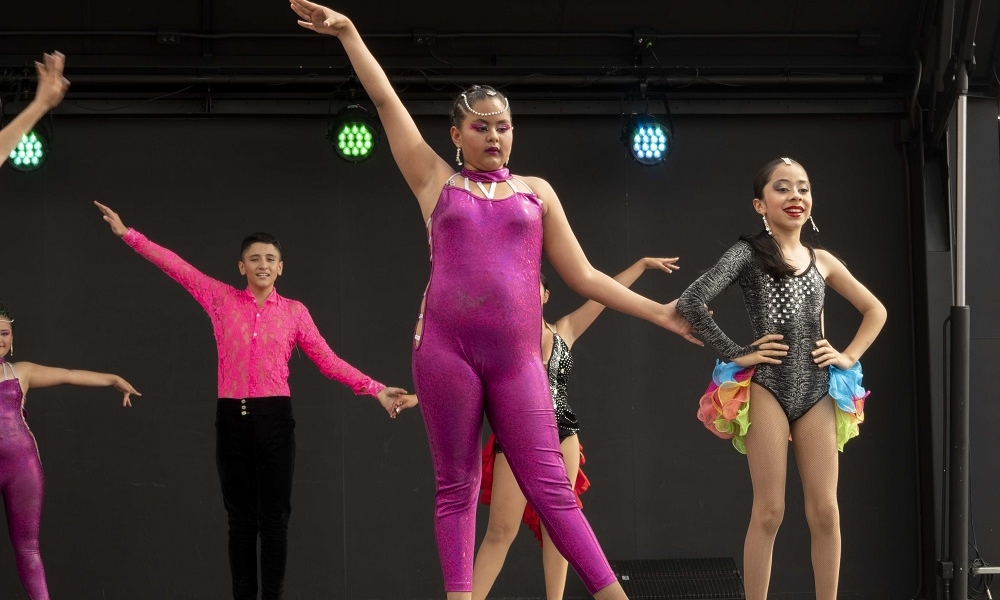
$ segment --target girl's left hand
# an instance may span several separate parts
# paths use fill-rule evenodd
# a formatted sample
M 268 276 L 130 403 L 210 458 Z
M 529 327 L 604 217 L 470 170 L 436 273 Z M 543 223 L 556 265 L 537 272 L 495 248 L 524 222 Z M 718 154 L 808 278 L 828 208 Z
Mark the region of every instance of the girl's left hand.
M 824 368 L 831 365 L 843 370 L 846 370 L 852 367 L 855 361 L 853 361 L 832 347 L 826 339 L 822 339 L 816 342 L 817 349 L 811 352 L 814 362 L 819 367 Z

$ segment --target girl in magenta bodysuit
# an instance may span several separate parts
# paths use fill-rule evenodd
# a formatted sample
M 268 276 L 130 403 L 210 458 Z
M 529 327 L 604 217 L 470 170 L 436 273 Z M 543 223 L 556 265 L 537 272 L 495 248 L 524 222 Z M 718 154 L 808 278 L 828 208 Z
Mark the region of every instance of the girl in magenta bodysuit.
M 10 538 L 14 550 L 18 574 L 30 600 L 48 600 L 49 596 L 39 545 L 40 520 L 44 490 L 44 478 L 35 438 L 27 425 L 25 406 L 27 392 L 32 388 L 43 388 L 66 384 L 91 387 L 112 386 L 124 394 L 123 406 L 131 406 L 130 395 L 140 395 L 127 381 L 113 374 L 55 368 L 27 362 L 8 362 L 8 356 L 13 356 L 13 319 L 5 307 L 0 303 L 0 405 L 0 492 L 3 496 Z
M 563 464 L 546 374 L 540 356 L 539 324 L 541 320 L 539 277 L 542 251 L 572 290 L 608 306 L 651 321 L 694 341 L 689 326 L 671 305 L 662 305 L 635 294 L 591 266 L 573 234 L 555 191 L 540 177 L 512 177 L 505 167 L 511 150 L 512 126 L 508 100 L 492 88 L 477 86 L 460 95 L 453 106 L 451 136 L 456 148 L 456 160 L 465 167 L 458 173 L 427 144 L 349 18 L 306 0 L 292 0 L 291 5 L 305 28 L 339 38 L 355 72 L 378 111 L 396 162 L 419 203 L 426 226 L 431 257 L 431 273 L 413 341 L 413 375 L 425 422 L 436 479 L 435 533 L 448 597 L 453 600 L 471 598 L 476 506 L 480 477 L 479 442 L 484 411 L 503 448 L 513 474 L 561 553 L 569 560 L 596 598 L 626 597 L 579 508 Z

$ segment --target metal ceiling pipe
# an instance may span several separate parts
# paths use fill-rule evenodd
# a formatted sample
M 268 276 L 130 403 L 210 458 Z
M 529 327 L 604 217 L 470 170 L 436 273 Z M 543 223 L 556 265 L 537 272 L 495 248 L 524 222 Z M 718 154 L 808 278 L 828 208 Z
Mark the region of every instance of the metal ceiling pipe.
M 495 85 L 544 86 L 597 86 L 602 85 L 635 86 L 643 82 L 651 86 L 662 86 L 680 88 L 696 85 L 756 86 L 765 85 L 875 85 L 884 83 L 884 76 L 879 74 L 824 75 L 802 74 L 786 74 L 688 76 L 684 75 L 664 76 L 611 75 L 605 76 L 557 75 L 485 75 L 478 73 L 447 75 L 425 75 L 406 73 L 389 76 L 392 83 L 401 85 L 432 84 L 442 85 L 479 82 L 486 80 Z M 289 75 L 157 74 L 74 74 L 72 80 L 75 85 L 274 85 L 288 84 L 339 85 L 354 80 L 349 75 L 324 75 L 296 74 Z

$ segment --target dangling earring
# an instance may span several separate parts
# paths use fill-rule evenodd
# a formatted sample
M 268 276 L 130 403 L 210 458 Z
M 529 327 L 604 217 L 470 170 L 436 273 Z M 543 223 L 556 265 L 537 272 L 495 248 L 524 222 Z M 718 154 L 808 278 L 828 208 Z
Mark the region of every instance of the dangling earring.
M 14 353 L 13 349 L 13 346 L 12 343 L 10 347 L 10 352 L 9 353 L 12 358 Z
M 463 162 L 461 158 L 461 148 L 457 146 L 456 151 L 456 156 L 455 161 L 460 167 L 463 163 Z
M 509 153 L 504 163 L 503 164 L 504 168 L 505 166 L 506 168 L 509 163 L 510 158 L 510 154 Z
M 760 215 L 762 216 L 764 227 L 768 235 L 773 235 L 765 215 Z
M 810 215 L 809 219 L 811 224 L 814 231 L 814 232 L 819 233 L 819 230 L 814 221 L 812 215 Z

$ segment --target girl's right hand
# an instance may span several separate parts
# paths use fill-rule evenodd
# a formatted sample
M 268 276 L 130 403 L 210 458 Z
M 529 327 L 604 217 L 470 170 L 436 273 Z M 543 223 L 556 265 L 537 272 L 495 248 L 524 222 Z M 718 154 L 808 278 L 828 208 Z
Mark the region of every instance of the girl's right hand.
M 781 360 L 776 357 L 781 357 L 787 354 L 788 346 L 780 342 L 784 337 L 780 334 L 768 334 L 755 341 L 752 345 L 756 350 L 748 354 L 735 358 L 732 362 L 741 367 L 747 367 L 759 364 L 781 364 Z
M 345 16 L 321 5 L 305 0 L 290 0 L 292 10 L 300 17 L 298 24 L 303 27 L 319 33 L 335 36 L 339 36 L 341 32 L 348 28 L 351 24 L 350 20 Z

